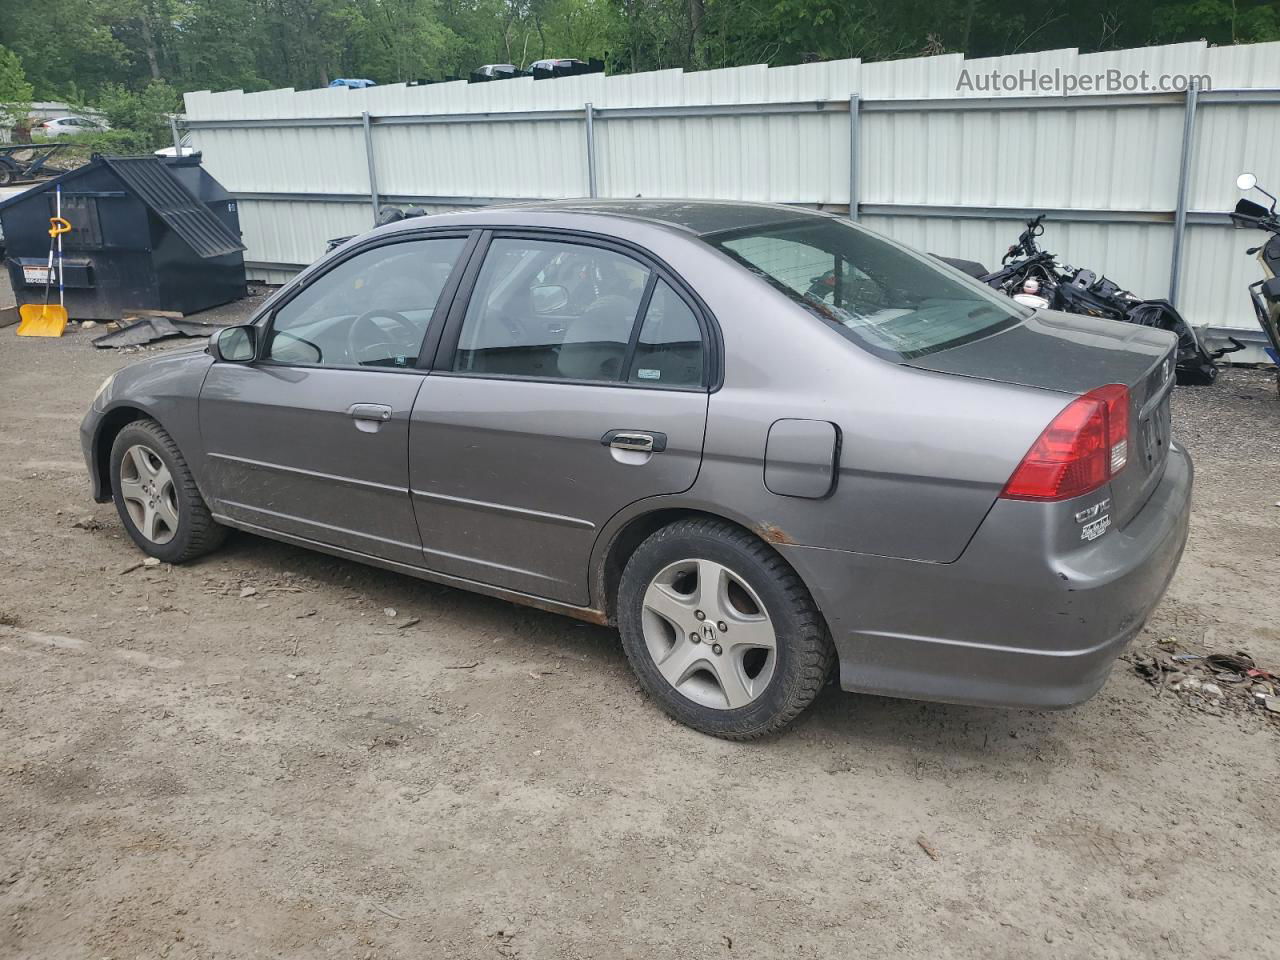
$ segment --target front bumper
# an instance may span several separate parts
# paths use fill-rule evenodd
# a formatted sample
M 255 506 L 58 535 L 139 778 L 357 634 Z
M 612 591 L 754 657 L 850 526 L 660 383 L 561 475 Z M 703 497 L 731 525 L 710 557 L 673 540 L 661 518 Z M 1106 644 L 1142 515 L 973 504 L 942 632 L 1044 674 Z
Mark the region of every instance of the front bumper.
M 999 500 L 962 556 L 953 563 L 924 563 L 800 546 L 779 548 L 809 586 L 828 623 L 839 655 L 841 687 L 848 690 L 915 699 L 1007 707 L 1064 708 L 1086 700 L 1102 687 L 1116 659 L 1158 604 L 1179 562 L 1188 533 L 1193 467 L 1184 449 L 1173 444 L 1162 479 L 1143 508 L 1122 528 L 1112 529 L 1093 542 L 1059 553 L 1050 547 L 1043 504 Z

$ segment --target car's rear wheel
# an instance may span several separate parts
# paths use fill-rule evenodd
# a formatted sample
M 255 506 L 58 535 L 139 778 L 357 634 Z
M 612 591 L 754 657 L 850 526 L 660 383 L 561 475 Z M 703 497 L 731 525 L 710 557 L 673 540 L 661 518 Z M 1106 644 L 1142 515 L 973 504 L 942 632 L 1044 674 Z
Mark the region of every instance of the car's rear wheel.
M 835 655 L 823 620 L 807 589 L 789 565 L 766 544 L 738 526 L 708 518 L 680 521 L 655 532 L 638 547 L 624 568 L 618 596 L 618 623 L 627 657 L 645 689 L 675 718 L 700 731 L 726 739 L 747 740 L 773 733 L 794 720 L 816 697 L 828 676 Z
M 227 530 L 214 521 L 175 442 L 159 424 L 148 419 L 128 424 L 114 439 L 110 459 L 110 477 L 114 500 L 123 525 L 136 544 L 146 553 L 169 563 L 182 563 L 211 551 L 222 543 Z

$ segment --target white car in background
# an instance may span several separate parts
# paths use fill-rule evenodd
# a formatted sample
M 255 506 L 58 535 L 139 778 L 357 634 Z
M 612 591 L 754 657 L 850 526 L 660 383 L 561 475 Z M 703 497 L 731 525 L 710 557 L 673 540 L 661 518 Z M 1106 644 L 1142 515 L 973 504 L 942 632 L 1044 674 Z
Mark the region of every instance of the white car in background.
M 105 131 L 110 128 L 105 123 L 88 118 L 77 116 L 66 116 L 64 117 L 52 118 L 33 125 L 32 130 L 33 135 L 41 136 L 47 139 L 68 135 Z

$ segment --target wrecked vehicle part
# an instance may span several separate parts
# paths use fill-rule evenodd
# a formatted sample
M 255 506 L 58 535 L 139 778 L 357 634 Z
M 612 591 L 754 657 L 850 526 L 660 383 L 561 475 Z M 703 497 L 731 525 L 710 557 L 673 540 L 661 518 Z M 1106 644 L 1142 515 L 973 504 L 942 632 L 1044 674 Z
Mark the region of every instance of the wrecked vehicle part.
M 1143 300 L 1092 270 L 1059 264 L 1055 255 L 1040 248 L 1036 240 L 1043 235 L 1045 214 L 1041 214 L 1026 223 L 1026 229 L 1004 255 L 1001 268 L 977 277 L 980 281 L 1025 305 L 1126 322 L 1169 331 L 1178 337 L 1176 368 L 1178 383 L 1186 385 L 1210 385 L 1216 380 L 1219 370 L 1216 361 L 1225 355 L 1245 349 L 1245 345 L 1230 337 L 1230 346 L 1211 351 L 1206 348 L 1194 327 L 1185 320 L 1170 301 L 1163 299 Z M 940 258 L 965 271 L 969 262 Z
M 143 316 L 120 322 L 121 328 L 92 339 L 93 345 L 100 349 L 117 348 L 143 345 L 175 337 L 206 338 L 223 329 L 222 325 L 173 317 L 155 316 Z
M 1244 198 L 1239 200 L 1231 215 L 1232 223 L 1238 228 L 1251 227 L 1271 233 L 1270 239 L 1245 251 L 1257 259 L 1263 278 L 1248 285 L 1248 293 L 1258 321 L 1270 341 L 1266 351 L 1274 363 L 1280 368 L 1280 216 L 1277 212 L 1277 198 L 1257 184 L 1256 176 L 1244 172 L 1237 179 L 1237 187 L 1242 190 L 1257 190 L 1272 201 L 1268 208 Z M 1277 374 L 1277 388 L 1280 392 L 1280 370 Z

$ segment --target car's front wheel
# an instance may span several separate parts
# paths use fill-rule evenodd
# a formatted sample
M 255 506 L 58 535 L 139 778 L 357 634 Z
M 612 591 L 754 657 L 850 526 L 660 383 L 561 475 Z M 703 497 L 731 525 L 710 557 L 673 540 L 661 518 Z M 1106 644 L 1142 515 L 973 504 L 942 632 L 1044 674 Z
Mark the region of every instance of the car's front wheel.
M 182 563 L 207 553 L 219 546 L 225 537 L 226 529 L 214 521 L 177 445 L 163 428 L 154 421 L 140 420 L 127 425 L 114 439 L 110 459 L 110 477 L 114 500 L 123 525 L 136 544 L 147 554 L 170 563 Z
M 835 655 L 825 624 L 804 584 L 780 556 L 762 541 L 735 525 L 709 518 L 680 521 L 655 532 L 639 546 L 625 567 L 618 594 L 618 624 L 627 656 L 645 689 L 676 719 L 702 732 L 727 739 L 748 740 L 772 733 L 787 725 L 812 702 L 827 679 Z

